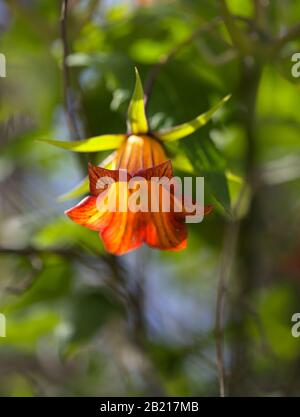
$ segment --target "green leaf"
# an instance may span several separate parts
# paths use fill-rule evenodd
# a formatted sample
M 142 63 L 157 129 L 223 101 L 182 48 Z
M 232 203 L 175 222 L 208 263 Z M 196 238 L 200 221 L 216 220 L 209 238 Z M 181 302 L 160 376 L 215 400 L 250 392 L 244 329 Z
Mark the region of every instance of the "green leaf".
M 186 155 L 182 153 L 178 153 L 172 157 L 172 165 L 173 169 L 176 169 L 187 174 L 193 174 L 194 170 L 192 165 L 190 161 L 186 156 Z
M 12 346 L 12 345 L 28 350 L 34 350 L 41 339 L 41 337 L 53 333 L 54 328 L 60 323 L 60 316 L 54 309 L 50 310 L 42 309 L 35 309 L 31 308 L 26 314 L 10 314 L 7 326 L 7 334 L 5 338 L 3 338 L 3 343 L 7 346 Z
M 115 315 L 118 315 L 122 308 L 118 303 L 112 303 L 108 297 L 104 295 L 102 291 L 96 289 L 94 290 L 83 291 L 79 294 L 72 294 L 72 306 L 73 308 L 71 320 L 74 328 L 74 332 L 72 338 L 72 342 L 81 342 L 85 340 L 90 340 L 105 323 L 110 318 Z
M 83 180 L 68 192 L 58 197 L 58 201 L 61 202 L 67 201 L 78 197 L 89 192 L 89 178 L 87 175 Z M 107 169 L 113 169 L 112 164 L 114 160 L 116 155 L 116 151 L 112 153 L 109 156 L 103 160 L 99 166 L 100 166 Z
M 84 194 L 88 193 L 89 189 L 89 178 L 87 175 L 82 181 L 69 191 L 63 194 L 58 197 L 58 201 L 61 202 L 67 201 L 78 197 Z
M 72 222 L 63 213 L 60 217 L 54 218 L 44 226 L 38 229 L 32 239 L 33 246 L 42 250 L 44 249 L 74 247 L 83 248 L 92 253 L 97 254 L 102 252 L 102 246 L 97 234 L 86 228 L 79 227 L 76 223 Z M 50 254 L 46 253 L 44 257 L 49 259 L 57 263 L 59 255 L 52 254 L 50 258 Z M 51 270 L 53 269 L 50 264 Z M 61 263 L 62 259 L 60 259 Z
M 216 201 L 220 203 L 225 210 L 229 212 L 230 206 L 230 196 L 226 174 L 226 162 L 212 141 L 208 137 L 204 137 L 201 141 L 188 140 L 181 142 L 180 147 L 183 150 L 193 166 L 195 175 L 204 177 L 205 183 L 205 187 L 207 187 Z
M 128 111 L 127 124 L 129 132 L 135 134 L 140 134 L 148 132 L 148 124 L 145 111 L 144 100 L 144 93 L 143 88 L 139 74 L 137 68 L 135 68 L 135 72 L 136 78 L 135 86 L 132 98 L 129 105 Z
M 39 142 L 47 143 L 57 147 L 76 152 L 95 152 L 114 149 L 118 148 L 125 139 L 125 134 L 116 134 L 114 135 L 105 135 L 93 137 L 85 140 L 77 141 L 67 141 L 67 142 L 55 140 L 45 139 L 40 139 Z
M 24 312 L 24 308 L 31 308 L 34 304 L 43 303 L 55 302 L 69 293 L 71 282 L 71 270 L 68 264 L 64 262 L 59 262 L 59 261 L 56 255 L 47 254 L 42 257 L 43 266 L 41 271 L 36 274 L 23 292 L 6 308 L 6 312 L 10 314 L 13 312 L 18 311 Z M 66 228 L 61 230 L 61 234 L 65 232 Z
M 226 172 L 226 176 L 227 180 L 237 184 L 242 185 L 244 184 L 244 181 L 242 177 L 228 170 Z
M 191 134 L 207 123 L 211 118 L 216 111 L 226 102 L 230 99 L 231 95 L 228 95 L 225 97 L 209 110 L 190 121 L 174 127 L 166 129 L 160 131 L 155 133 L 155 136 L 164 141 L 173 141 L 187 136 Z

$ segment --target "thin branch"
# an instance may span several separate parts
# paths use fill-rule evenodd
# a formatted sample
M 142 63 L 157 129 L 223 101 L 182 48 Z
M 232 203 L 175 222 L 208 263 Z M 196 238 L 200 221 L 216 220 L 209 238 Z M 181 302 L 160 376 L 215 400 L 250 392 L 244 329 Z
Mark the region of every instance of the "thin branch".
M 288 43 L 299 38 L 300 38 L 300 23 L 297 23 L 297 24 L 290 28 L 282 35 L 275 40 L 273 48 L 273 54 L 275 55 L 280 52 L 283 47 Z
M 145 98 L 145 107 L 147 107 L 152 90 L 155 82 L 160 73 L 163 69 L 179 52 L 190 44 L 201 34 L 211 31 L 219 25 L 223 20 L 221 17 L 217 16 L 209 22 L 203 24 L 199 27 L 189 36 L 181 42 L 176 45 L 170 52 L 162 56 L 161 58 L 150 70 L 144 86 Z M 240 16 L 234 15 L 232 17 L 234 21 L 237 20 L 241 20 L 245 21 L 248 25 L 252 22 Z M 234 54 L 234 50 L 230 49 L 226 51 L 222 58 L 227 54 L 226 59 L 229 58 L 236 56 L 230 55 L 228 54 Z M 231 49 L 231 45 L 226 45 Z M 226 44 L 228 42 L 222 41 Z
M 61 25 L 61 37 L 63 48 L 62 73 L 63 71 L 63 88 L 64 102 L 65 114 L 70 134 L 72 139 L 79 140 L 80 136 L 77 129 L 76 120 L 76 116 L 75 116 L 70 103 L 70 76 L 69 69 L 67 64 L 67 60 L 69 53 L 67 31 L 68 5 L 68 0 L 62 0 L 60 21 Z
M 241 228 L 241 233 L 248 243 L 245 250 L 242 246 L 242 250 L 247 251 L 249 247 L 253 250 L 253 241 L 250 233 L 254 216 L 253 209 L 255 202 L 256 185 L 257 181 L 256 162 L 255 111 L 256 107 L 257 95 L 263 69 L 262 63 L 255 59 L 255 53 L 253 56 L 254 64 L 249 67 L 246 63 L 242 61 L 242 65 L 240 87 L 240 93 L 247 110 L 241 117 L 242 122 L 246 133 L 247 141 L 247 151 L 245 156 L 246 174 L 246 179 L 232 213 L 233 224 L 230 226 L 224 239 L 223 257 L 225 264 L 225 272 L 221 267 L 220 281 L 218 291 L 216 313 L 216 343 L 218 367 L 219 371 L 220 394 L 225 397 L 225 381 L 224 368 L 222 323 L 224 306 L 224 298 L 237 246 L 238 236 Z M 243 255 L 248 260 L 244 261 L 245 277 L 241 276 L 241 283 L 245 286 L 245 282 L 251 285 L 254 274 L 253 270 L 254 260 L 253 253 L 250 257 L 247 253 Z M 239 219 L 238 214 L 239 209 L 244 199 L 244 192 L 249 191 L 249 211 L 243 219 Z M 244 364 L 244 369 L 249 369 L 249 362 Z M 239 363 L 240 370 L 242 363 Z
M 224 22 L 233 44 L 239 52 L 243 55 L 249 54 L 252 50 L 252 43 L 250 39 L 239 27 L 236 23 L 235 17 L 231 13 L 228 7 L 226 0 L 219 0 L 221 12 Z
M 72 248 L 62 249 L 64 248 L 38 248 L 30 246 L 24 248 L 10 248 L 0 247 L 0 255 L 6 255 L 30 257 L 34 256 L 41 257 L 49 255 L 56 255 L 73 262 L 78 262 L 89 268 L 94 270 L 99 273 L 100 269 L 99 266 L 101 263 L 107 267 L 111 274 L 111 276 L 103 281 L 107 287 L 122 303 L 127 304 L 127 297 L 126 291 L 121 287 L 123 286 L 122 277 L 124 273 L 124 270 L 122 266 L 113 255 L 105 254 L 87 254 Z M 28 290 L 35 280 L 33 276 L 24 289 L 24 291 Z M 19 293 L 21 291 L 17 288 L 8 287 L 7 291 Z
M 81 252 L 73 248 L 66 248 L 68 249 L 60 248 L 38 248 L 31 246 L 23 248 L 12 248 L 0 247 L 0 255 L 12 255 L 29 257 L 32 256 L 57 255 L 69 260 L 85 261 L 87 264 L 91 264 L 96 261 L 102 261 L 113 269 L 112 267 L 115 266 L 112 258 L 110 255 L 102 254 L 89 255 Z
M 264 0 L 254 0 L 254 19 L 258 27 L 258 28 L 266 30 L 267 26 L 267 13 L 269 5 L 268 1 Z
M 29 256 L 34 255 L 55 254 L 62 256 L 68 256 L 73 253 L 72 251 L 58 248 L 48 249 L 40 249 L 29 246 L 25 248 L 10 248 L 0 247 L 0 254 L 9 255 Z
M 224 65 L 229 62 L 236 58 L 237 54 L 236 50 L 232 48 L 227 50 L 224 52 L 220 54 L 214 54 L 214 53 L 208 46 L 204 41 L 199 41 L 199 44 L 197 44 L 197 47 L 202 56 L 204 57 L 209 64 L 215 66 L 215 67 L 219 66 Z
M 217 296 L 215 318 L 215 336 L 217 363 L 220 392 L 220 397 L 225 397 L 225 371 L 223 345 L 224 341 L 223 328 L 223 324 L 225 297 L 227 287 L 235 255 L 240 225 L 238 218 L 238 210 L 243 199 L 244 193 L 250 184 L 252 171 L 249 169 L 252 168 L 253 138 L 253 128 L 252 123 L 254 116 L 255 101 L 259 76 L 251 71 L 248 78 L 256 88 L 248 89 L 247 102 L 249 111 L 247 123 L 252 125 L 246 127 L 248 142 L 248 149 L 246 162 L 247 166 L 247 181 L 241 191 L 237 202 L 232 210 L 232 218 L 227 224 L 224 239 L 220 265 L 220 272 L 217 291 Z M 251 55 L 253 45 L 247 36 L 236 24 L 236 18 L 229 11 L 226 0 L 220 0 L 221 9 L 224 22 L 231 37 L 233 43 L 240 54 L 242 55 L 250 53 Z
M 225 398 L 225 372 L 223 352 L 223 322 L 225 298 L 226 291 L 230 273 L 236 248 L 239 226 L 237 222 L 229 222 L 227 225 L 224 239 L 222 256 L 220 264 L 220 274 L 218 283 L 215 320 L 215 336 L 216 348 L 217 364 L 219 380 L 220 396 Z
M 225 372 L 223 348 L 224 337 L 223 322 L 224 312 L 225 296 L 227 291 L 228 283 L 236 249 L 239 232 L 239 221 L 237 220 L 238 212 L 243 200 L 245 193 L 248 188 L 247 182 L 245 183 L 240 193 L 236 203 L 232 210 L 232 219 L 227 223 L 222 247 L 223 247 L 220 264 L 220 272 L 217 290 L 217 294 L 215 318 L 215 334 L 216 354 L 219 382 L 220 396 L 225 398 Z
M 78 32 L 87 24 L 91 21 L 98 8 L 99 8 L 101 4 L 101 0 L 91 0 L 86 15 L 81 23 L 78 28 Z

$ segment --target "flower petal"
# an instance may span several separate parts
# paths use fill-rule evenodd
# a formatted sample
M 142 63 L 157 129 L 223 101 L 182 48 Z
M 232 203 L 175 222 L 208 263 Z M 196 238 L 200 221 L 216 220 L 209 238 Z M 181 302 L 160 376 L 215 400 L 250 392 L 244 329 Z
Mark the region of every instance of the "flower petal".
M 139 247 L 144 243 L 144 220 L 143 213 L 135 213 L 129 211 L 125 212 L 114 212 L 111 221 L 107 227 L 100 233 L 102 240 L 107 251 L 116 255 L 121 255 Z
M 89 196 L 84 198 L 81 202 L 74 207 L 64 212 L 72 220 L 76 223 L 88 228 L 92 230 L 99 231 L 102 226 L 103 217 L 103 213 L 98 210 L 96 202 L 97 202 L 97 198 L 94 196 Z
M 144 178 L 150 181 L 152 177 L 160 177 L 158 178 L 166 177 L 170 179 L 173 177 L 173 173 L 172 164 L 170 160 L 168 160 L 160 164 L 146 169 L 140 170 L 136 172 L 134 176 L 139 176 Z
M 164 149 L 161 143 L 157 140 L 146 135 L 130 135 L 120 148 L 117 155 L 116 162 L 116 168 L 127 169 L 130 174 L 133 175 L 139 170 L 149 168 L 155 165 L 158 165 L 167 160 L 166 154 Z
M 122 134 L 117 134 L 113 135 L 104 135 L 98 136 L 83 140 L 77 141 L 66 141 L 68 142 L 63 141 L 46 139 L 39 139 L 40 142 L 47 143 L 57 147 L 76 152 L 95 152 L 114 149 L 118 148 L 126 138 L 126 135 Z
M 135 134 L 141 133 L 140 134 L 148 132 L 148 124 L 145 111 L 144 100 L 144 93 L 140 77 L 137 68 L 135 68 L 135 75 L 136 77 L 135 86 L 132 98 L 129 105 L 128 112 L 127 123 L 129 132 Z
M 121 255 L 140 246 L 145 243 L 154 248 L 175 251 L 185 248 L 187 241 L 187 227 L 184 220 L 187 214 L 192 215 L 191 210 L 187 213 L 180 203 L 183 197 L 175 195 L 173 189 L 166 188 L 164 183 L 158 185 L 158 192 L 153 193 L 150 184 L 151 177 L 167 177 L 172 180 L 172 166 L 170 161 L 166 161 L 158 166 L 139 171 L 135 176 L 143 176 L 147 181 L 149 195 L 152 201 L 148 209 L 152 209 L 153 199 L 157 211 L 139 212 L 130 211 L 128 207 L 128 200 L 133 190 L 128 188 L 128 181 L 132 178 L 129 174 L 120 182 L 121 170 L 109 170 L 89 164 L 89 171 L 90 185 L 92 196 L 86 198 L 76 206 L 65 213 L 78 224 L 99 232 L 107 251 L 116 255 Z M 97 188 L 97 182 L 103 177 L 114 180 L 112 184 L 101 191 Z M 163 198 L 170 199 L 169 212 L 164 211 Z M 206 206 L 205 214 L 211 210 L 211 206 Z
M 119 182 L 123 181 L 128 182 L 131 177 L 125 170 L 109 170 L 105 168 L 93 165 L 89 162 L 88 166 L 90 193 L 95 196 L 97 196 L 106 189 L 108 188 L 108 185 L 114 182 Z M 101 184 L 101 179 L 103 180 Z
M 214 113 L 226 102 L 230 99 L 231 95 L 228 95 L 219 102 L 209 110 L 190 121 L 174 127 L 166 129 L 161 130 L 155 133 L 156 137 L 163 141 L 172 141 L 180 139 L 187 136 L 191 134 L 207 123 L 211 118 Z
M 155 213 L 150 211 L 149 213 L 145 213 L 148 217 L 148 221 L 146 222 L 145 233 L 145 242 L 150 246 L 158 249 L 167 250 L 174 250 L 174 251 L 183 249 L 186 247 L 187 235 L 187 229 L 186 225 L 183 220 L 178 217 L 175 213 L 159 212 Z
M 175 214 L 174 209 L 175 205 L 173 191 L 167 188 L 163 185 L 160 185 L 156 188 L 154 194 L 152 187 L 149 188 L 151 203 L 150 211 L 146 213 L 141 213 L 145 215 L 145 231 L 144 240 L 149 246 L 160 249 L 169 250 L 178 250 L 182 249 L 186 246 L 187 232 L 187 228 L 185 222 L 185 217 L 179 212 Z M 165 211 L 165 199 L 169 201 L 169 211 Z M 170 166 L 170 164 L 163 164 L 166 166 Z

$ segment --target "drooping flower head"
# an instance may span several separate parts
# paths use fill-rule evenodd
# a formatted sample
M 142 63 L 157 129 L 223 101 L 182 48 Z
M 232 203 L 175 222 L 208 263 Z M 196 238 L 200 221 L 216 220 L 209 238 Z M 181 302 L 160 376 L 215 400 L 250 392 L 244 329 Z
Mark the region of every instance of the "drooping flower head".
M 139 170 L 132 175 L 123 170 L 109 170 L 89 164 L 90 195 L 83 200 L 76 206 L 66 211 L 67 215 L 75 222 L 90 229 L 97 231 L 102 239 L 106 250 L 114 254 L 121 255 L 140 246 L 145 243 L 154 248 L 177 251 L 186 247 L 187 235 L 187 230 L 184 217 L 189 213 L 182 203 L 182 199 L 175 194 L 173 188 L 168 188 L 157 181 L 156 193 L 151 187 L 150 182 L 152 178 L 166 178 L 171 180 L 173 176 L 171 161 L 167 161 L 162 164 Z M 137 178 L 139 188 L 142 180 L 146 183 L 145 191 L 146 195 L 139 192 L 139 199 L 143 198 L 143 202 L 137 210 L 127 202 L 135 202 L 138 200 L 132 198 L 137 191 L 135 186 L 131 188 L 128 184 L 134 183 Z M 98 187 L 102 179 L 111 179 L 109 186 Z M 170 203 L 170 209 L 165 211 L 163 207 L 164 200 Z M 206 214 L 211 210 L 211 206 L 206 206 L 203 213 Z M 123 172 L 126 178 L 121 179 Z M 152 209 L 155 205 L 156 209 Z
M 164 146 L 164 142 L 178 140 L 192 133 L 209 121 L 211 117 L 229 97 L 228 95 L 207 112 L 197 117 L 193 120 L 175 127 L 154 132 L 150 132 L 144 106 L 144 95 L 141 80 L 136 69 L 136 81 L 133 96 L 129 106 L 127 122 L 128 134 L 104 135 L 76 142 L 65 142 L 53 140 L 44 141 L 59 147 L 77 152 L 94 152 L 112 149 L 118 149 L 106 159 L 100 167 L 89 165 L 89 177 L 82 182 L 76 189 L 69 193 L 69 197 L 74 197 L 90 190 L 90 195 L 66 213 L 73 221 L 91 229 L 98 231 L 107 251 L 116 254 L 122 254 L 138 247 L 144 243 L 159 249 L 176 250 L 182 249 L 186 246 L 187 232 L 185 223 L 186 209 L 181 203 L 181 210 L 174 210 L 179 198 L 170 189 L 168 197 L 174 208 L 168 212 L 164 211 L 161 206 L 161 201 L 158 202 L 159 209 L 154 212 L 150 210 L 135 212 L 128 209 L 111 211 L 103 204 L 104 200 L 119 199 L 120 195 L 128 201 L 133 191 L 127 186 L 131 179 L 144 178 L 150 187 L 149 183 L 152 177 L 162 178 L 166 176 L 170 180 L 173 176 L 172 165 L 168 160 Z M 96 184 L 103 178 L 109 178 L 115 182 L 104 190 L 97 189 Z M 127 172 L 126 180 L 120 180 L 120 175 L 123 170 Z M 203 209 L 205 214 L 210 211 L 212 207 L 208 207 Z M 149 193 L 149 200 L 155 198 Z

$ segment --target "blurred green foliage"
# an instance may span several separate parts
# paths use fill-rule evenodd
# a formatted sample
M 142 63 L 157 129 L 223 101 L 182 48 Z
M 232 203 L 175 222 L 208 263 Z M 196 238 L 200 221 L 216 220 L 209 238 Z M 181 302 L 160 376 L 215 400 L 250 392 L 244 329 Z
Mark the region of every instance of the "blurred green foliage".
M 19 396 L 50 395 L 218 395 L 218 379 L 215 355 L 215 303 L 221 256 L 224 251 L 224 231 L 230 222 L 233 207 L 242 198 L 237 215 L 240 232 L 226 296 L 225 323 L 225 359 L 228 393 L 232 395 L 300 395 L 300 340 L 291 337 L 291 315 L 300 310 L 299 216 L 300 158 L 299 130 L 300 126 L 300 80 L 291 76 L 291 55 L 300 50 L 299 34 L 287 42 L 275 54 L 271 54 L 273 43 L 300 21 L 300 3 L 290 0 L 271 0 L 256 11 L 257 1 L 227 1 L 229 9 L 240 31 L 255 44 L 255 49 L 244 55 L 237 48 L 222 21 L 206 31 L 196 32 L 221 14 L 219 1 L 193 0 L 140 1 L 71 0 L 68 20 L 69 66 L 71 77 L 72 106 L 81 138 L 126 131 L 126 113 L 134 82 L 134 66 L 138 67 L 145 84 L 156 65 L 171 52 L 172 56 L 160 69 L 154 81 L 149 100 L 148 114 L 152 130 L 185 122 L 205 111 L 228 93 L 233 97 L 209 124 L 193 135 L 167 148 L 179 176 L 188 172 L 205 177 L 206 201 L 215 205 L 215 210 L 202 224 L 190 226 L 188 249 L 179 253 L 163 253 L 144 248 L 119 259 L 106 255 L 97 234 L 68 221 L 62 212 L 80 200 L 58 202 L 57 197 L 75 186 L 86 174 L 87 161 L 97 163 L 106 157 L 106 152 L 83 157 L 36 142 L 43 137 L 71 140 L 64 113 L 62 87 L 62 44 L 60 36 L 60 3 L 52 0 L 10 1 L 0 0 L 0 51 L 6 55 L 8 77 L 0 80 L 0 287 L 0 311 L 7 317 L 7 338 L 0 338 L 0 395 Z M 257 81 L 257 96 L 253 107 L 249 103 L 255 88 L 249 75 L 254 61 L 261 71 Z M 253 190 L 243 188 L 253 168 L 260 176 Z

